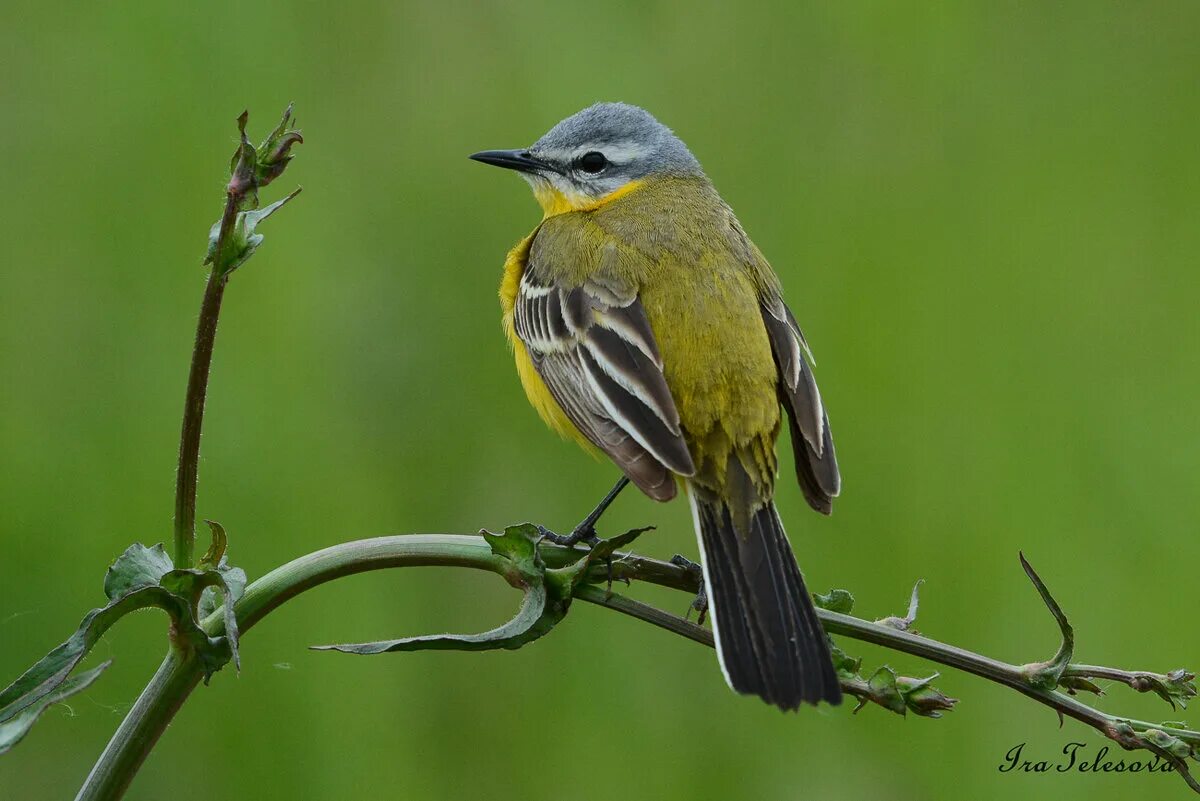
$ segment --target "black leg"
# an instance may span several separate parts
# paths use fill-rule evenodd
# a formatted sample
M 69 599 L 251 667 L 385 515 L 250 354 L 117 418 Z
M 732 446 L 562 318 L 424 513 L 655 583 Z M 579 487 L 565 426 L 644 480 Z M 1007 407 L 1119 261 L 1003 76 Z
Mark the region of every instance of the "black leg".
M 572 547 L 577 543 L 583 541 L 593 544 L 599 540 L 595 530 L 595 525 L 604 513 L 624 488 L 629 484 L 629 479 L 623 475 L 614 486 L 600 502 L 575 528 L 570 534 L 563 536 L 542 528 L 542 533 L 545 539 L 562 546 Z
M 685 614 L 685 619 L 689 616 L 691 611 L 695 610 L 698 614 L 697 622 L 702 625 L 708 612 L 708 602 L 706 586 L 701 565 L 690 560 L 680 554 L 676 554 L 670 559 L 670 563 L 684 568 L 698 577 L 699 591 Z

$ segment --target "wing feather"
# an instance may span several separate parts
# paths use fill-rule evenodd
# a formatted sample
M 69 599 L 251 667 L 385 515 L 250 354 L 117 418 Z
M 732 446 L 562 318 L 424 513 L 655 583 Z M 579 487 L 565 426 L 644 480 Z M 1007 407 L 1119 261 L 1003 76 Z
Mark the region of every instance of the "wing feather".
M 611 275 L 573 287 L 541 278 L 528 268 L 521 279 L 514 310 L 514 329 L 529 353 L 538 374 L 565 414 L 593 444 L 609 455 L 649 496 L 665 501 L 677 492 L 672 474 L 691 475 L 696 471 L 681 431 L 679 415 L 662 371 L 662 361 L 652 330 L 636 293 Z
M 827 415 L 808 360 L 811 354 L 793 314 L 778 296 L 763 299 L 762 314 L 772 346 L 780 376 L 779 393 L 789 417 L 797 479 L 811 507 L 824 513 L 830 513 L 833 498 L 839 494 L 841 483 Z

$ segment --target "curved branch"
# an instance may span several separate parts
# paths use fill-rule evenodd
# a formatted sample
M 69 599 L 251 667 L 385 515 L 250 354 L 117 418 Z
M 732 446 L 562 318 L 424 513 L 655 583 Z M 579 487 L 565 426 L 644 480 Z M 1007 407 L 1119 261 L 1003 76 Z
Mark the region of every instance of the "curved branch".
M 505 564 L 479 535 L 397 535 L 360 540 L 336 545 L 295 559 L 250 584 L 235 610 L 243 634 L 280 605 L 307 590 L 345 576 L 395 567 L 444 566 L 478 569 L 503 575 Z M 1200 733 L 1106 714 L 1061 691 L 1040 688 L 1022 668 L 928 638 L 836 612 L 817 610 L 828 633 L 868 642 L 968 672 L 1013 689 L 1094 728 L 1127 748 L 1146 748 L 1166 758 L 1179 769 L 1183 761 L 1137 736 L 1155 730 L 1200 749 Z M 171 652 L 143 692 L 97 762 L 76 800 L 118 799 L 180 706 L 198 683 L 202 672 L 197 660 Z M 713 643 L 709 630 L 648 605 L 586 584 L 577 588 L 575 597 L 645 621 L 710 647 Z M 615 575 L 694 593 L 699 588 L 696 573 L 674 564 L 630 554 L 617 554 L 613 564 Z M 584 551 L 542 543 L 543 558 L 550 568 L 574 562 Z M 1115 677 L 1124 671 L 1071 664 L 1064 674 Z M 224 617 L 216 612 L 200 624 L 210 636 L 224 633 Z M 865 688 L 847 685 L 846 689 L 862 699 Z M 1183 766 L 1181 773 L 1189 784 L 1200 791 Z

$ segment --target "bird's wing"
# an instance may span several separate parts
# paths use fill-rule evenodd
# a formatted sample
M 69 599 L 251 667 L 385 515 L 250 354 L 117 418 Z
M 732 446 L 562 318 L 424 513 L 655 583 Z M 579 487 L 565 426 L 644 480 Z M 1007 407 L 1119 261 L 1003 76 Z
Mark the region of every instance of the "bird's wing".
M 693 475 L 695 468 L 681 432 L 679 414 L 664 377 L 662 361 L 655 338 L 635 289 L 609 275 L 598 275 L 578 283 L 550 277 L 557 272 L 535 258 L 529 261 L 522 276 L 514 309 L 514 328 L 544 383 L 565 414 L 593 444 L 609 455 L 628 477 L 653 499 L 666 500 L 676 495 L 676 485 L 671 474 Z
M 780 376 L 779 390 L 783 404 L 789 416 L 797 478 L 809 505 L 827 515 L 831 510 L 833 497 L 839 494 L 841 482 L 827 416 L 809 361 L 811 354 L 793 314 L 780 297 L 772 294 L 762 299 L 762 316 L 768 332 Z

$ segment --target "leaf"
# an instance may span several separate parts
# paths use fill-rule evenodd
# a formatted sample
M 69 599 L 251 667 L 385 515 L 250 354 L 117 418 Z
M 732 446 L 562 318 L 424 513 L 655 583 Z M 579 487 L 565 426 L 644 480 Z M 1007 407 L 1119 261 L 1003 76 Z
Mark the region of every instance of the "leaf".
M 200 561 L 199 568 L 204 569 L 216 568 L 225 562 L 225 557 L 228 541 L 225 529 L 220 523 L 210 520 L 204 520 L 205 524 L 209 526 L 212 535 L 211 544 Z
M 453 634 L 428 635 L 365 643 L 313 646 L 313 650 L 369 655 L 395 651 L 448 650 L 476 651 L 519 648 L 546 634 L 567 614 L 575 586 L 588 578 L 590 569 L 603 560 L 609 559 L 614 550 L 630 543 L 646 529 L 636 529 L 608 540 L 602 540 L 576 562 L 563 568 L 548 570 L 538 550 L 542 535 L 540 528 L 531 522 L 507 527 L 501 534 L 481 531 L 494 554 L 504 561 L 503 575 L 510 584 L 522 590 L 524 596 L 517 614 L 503 626 L 478 634 L 463 635 Z
M 1181 668 L 1170 672 L 1160 679 L 1156 678 L 1153 688 L 1156 693 L 1174 707 L 1175 702 L 1185 709 L 1189 700 L 1197 695 L 1197 689 L 1194 683 L 1195 674 Z
M 874 673 L 867 682 L 873 694 L 873 700 L 892 711 L 904 715 L 906 708 L 906 704 L 897 686 L 897 676 L 891 668 L 883 666 Z
M 875 622 L 901 631 L 909 631 L 916 618 L 919 604 L 919 587 L 925 580 L 919 579 L 914 585 L 911 594 L 906 617 L 891 616 L 876 620 Z M 912 633 L 916 634 L 915 629 Z
M 153 586 L 132 590 L 104 607 L 92 610 L 85 616 L 72 636 L 55 648 L 0 693 L 0 723 L 6 722 L 52 693 L 64 683 L 68 676 L 95 643 L 114 622 L 130 611 L 151 606 L 159 606 L 181 619 L 191 616 L 186 604 L 161 587 Z
M 612 556 L 618 549 L 623 548 L 654 527 L 643 527 L 629 530 L 622 534 L 597 542 L 575 563 L 547 571 L 547 580 L 554 584 L 557 590 L 554 596 L 561 599 L 564 603 L 569 604 L 576 587 L 585 582 L 606 582 L 616 571 L 611 563 Z
M 87 613 L 71 636 L 26 671 L 0 693 L 0 726 L 12 725 L 0 739 L 8 743 L 0 752 L 16 743 L 45 707 L 81 687 L 69 676 L 109 627 L 126 614 L 137 609 L 157 607 L 166 611 L 173 621 L 172 636 L 175 646 L 191 651 L 199 659 L 205 681 L 231 659 L 238 665 L 236 617 L 233 612 L 233 604 L 244 592 L 247 577 L 241 569 L 228 567 L 222 554 L 220 566 L 209 569 L 174 569 L 161 543 L 151 547 L 134 543 L 112 563 L 105 575 L 104 590 L 110 603 Z M 226 636 L 211 637 L 198 625 L 193 610 L 193 601 L 207 589 L 220 589 L 225 595 Z M 214 552 L 219 551 L 217 540 L 224 540 L 224 533 L 214 530 Z M 88 684 L 98 676 L 97 672 L 85 674 Z
M 130 591 L 141 587 L 157 585 L 162 577 L 174 568 L 174 564 L 161 543 L 150 548 L 137 542 L 127 548 L 125 552 L 114 561 L 107 571 L 104 582 L 104 591 L 109 600 L 113 600 Z
M 537 585 L 526 590 L 520 609 L 515 617 L 502 626 L 480 634 L 466 635 L 449 634 L 421 636 L 358 644 L 315 646 L 311 650 L 330 650 L 363 655 L 398 651 L 445 650 L 478 651 L 504 649 L 516 649 L 545 633 L 553 624 L 545 625 L 542 621 L 546 605 L 546 590 L 544 585 Z
M 420 636 L 356 644 L 313 646 L 312 650 L 329 651 L 367 655 L 397 651 L 438 650 L 457 650 L 474 651 L 518 648 L 547 632 L 562 616 L 547 613 L 548 594 L 545 582 L 546 569 L 536 546 L 542 535 L 536 526 L 527 523 L 508 527 L 500 534 L 481 532 L 494 553 L 506 562 L 505 578 L 514 586 L 523 590 L 524 597 L 517 614 L 506 624 L 486 632 L 470 635 L 445 634 Z
M 857 675 L 861 667 L 862 658 L 854 658 L 849 656 L 839 647 L 831 641 L 830 646 L 831 655 L 835 670 L 840 673 L 852 676 Z
M 0 754 L 7 752 L 22 739 L 45 710 L 54 704 L 89 687 L 110 664 L 110 660 L 59 684 L 56 689 L 42 696 L 13 716 L 0 723 Z
M 813 598 L 815 605 L 828 611 L 843 614 L 851 614 L 855 599 L 849 591 L 842 589 L 832 589 L 826 594 L 814 594 Z
M 193 598 L 198 592 L 197 616 L 202 620 L 217 610 L 217 593 L 223 597 L 224 626 L 230 655 L 236 669 L 240 671 L 240 656 L 238 648 L 239 632 L 234 606 L 244 593 L 247 579 L 244 569 L 228 566 L 227 555 L 227 536 L 224 528 L 218 523 L 206 520 L 212 534 L 212 541 L 198 569 L 178 570 L 163 577 L 162 583 L 185 598 Z
M 280 208 L 299 194 L 299 188 L 282 199 L 263 208 L 238 212 L 227 239 L 220 253 L 220 264 L 217 263 L 221 220 L 214 223 L 210 230 L 208 250 L 205 261 L 206 264 L 213 264 L 213 268 L 218 274 L 227 276 L 247 261 L 262 243 L 264 237 L 256 232 L 257 226 Z
M 1022 670 L 1028 682 L 1035 687 L 1047 690 L 1054 690 L 1072 658 L 1074 646 L 1074 631 L 1065 614 L 1040 577 L 1025 557 L 1023 553 L 1019 552 L 1019 558 L 1023 568 L 1058 625 L 1060 630 L 1062 640 L 1056 654 L 1048 661 L 1023 665 Z
M 1078 676 L 1064 676 L 1059 679 L 1058 686 L 1066 690 L 1070 695 L 1074 695 L 1081 691 L 1085 691 L 1093 693 L 1097 695 L 1105 695 L 1103 689 L 1086 677 Z

